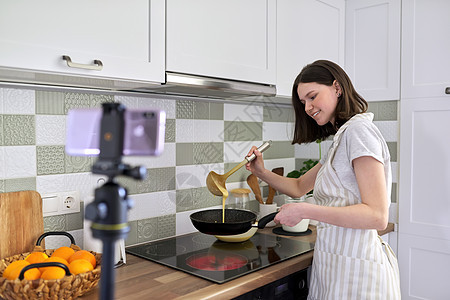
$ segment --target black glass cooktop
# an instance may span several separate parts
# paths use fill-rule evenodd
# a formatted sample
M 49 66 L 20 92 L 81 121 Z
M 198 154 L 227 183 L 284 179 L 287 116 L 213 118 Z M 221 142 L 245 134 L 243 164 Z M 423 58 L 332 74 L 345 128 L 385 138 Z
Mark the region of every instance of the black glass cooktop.
M 264 234 L 258 232 L 248 240 L 240 243 L 230 243 L 217 240 L 214 236 L 198 233 L 189 234 L 125 248 L 127 253 L 162 264 L 217 283 L 223 283 L 249 273 L 313 250 L 315 244 L 274 235 Z

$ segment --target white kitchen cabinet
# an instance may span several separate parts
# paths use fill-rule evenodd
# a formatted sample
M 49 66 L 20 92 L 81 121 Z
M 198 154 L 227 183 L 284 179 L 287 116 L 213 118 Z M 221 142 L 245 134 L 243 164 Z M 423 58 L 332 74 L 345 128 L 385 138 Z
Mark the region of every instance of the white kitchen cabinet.
M 442 0 L 403 0 L 402 6 L 402 98 L 439 97 L 445 95 L 445 89 L 450 86 L 450 20 L 449 16 L 450 6 L 450 1 Z
M 345 68 L 349 75 L 357 91 L 368 101 L 400 100 L 400 77 L 401 9 L 401 0 L 347 0 L 346 11 L 346 37 L 345 60 Z
M 402 296 L 402 300 L 425 300 L 437 300 L 450 299 L 449 278 L 450 280 L 450 240 L 421 237 L 413 235 L 399 233 L 399 256 L 398 258 L 400 270 L 400 280 Z
M 95 80 L 103 78 L 108 79 L 161 82 L 165 80 L 165 0 L 145 0 L 125 1 L 97 0 L 62 1 L 56 0 L 34 1 L 19 0 L 15 1 L 0 0 L 0 69 L 15 71 L 27 70 L 30 81 L 37 82 L 41 79 L 45 81 L 43 74 L 75 75 L 79 78 L 91 78 L 95 85 Z M 69 67 L 67 61 L 63 59 L 63 55 L 69 56 L 75 66 Z M 34 72 L 42 75 L 36 77 Z
M 450 154 L 450 139 L 448 135 L 448 129 L 450 125 L 450 96 L 435 98 L 401 99 L 400 131 L 399 206 L 399 238 L 398 242 L 400 275 L 402 284 L 402 299 L 450 299 L 450 289 L 448 289 L 448 280 L 450 276 Z
M 450 97 L 414 99 L 401 100 L 400 133 L 400 155 L 401 161 L 400 165 L 399 188 L 399 210 L 400 232 L 435 238 L 450 240 L 450 139 L 448 135 L 448 130 L 450 126 Z
M 167 23 L 166 40 L 166 71 L 173 72 L 267 84 L 276 84 L 276 0 L 261 1 L 257 0 L 242 1 L 238 0 L 215 1 L 207 0 L 166 0 Z
M 333 61 L 344 67 L 345 29 L 345 0 L 284 0 L 277 3 L 277 95 L 291 97 L 292 93 L 292 85 L 296 77 L 304 66 L 318 59 L 325 59 Z

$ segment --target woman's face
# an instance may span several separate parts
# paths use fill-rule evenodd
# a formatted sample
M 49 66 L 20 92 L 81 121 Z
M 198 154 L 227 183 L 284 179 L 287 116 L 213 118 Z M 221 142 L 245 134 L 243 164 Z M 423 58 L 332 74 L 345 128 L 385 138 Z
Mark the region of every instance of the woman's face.
M 322 126 L 330 122 L 334 125 L 335 119 L 335 111 L 338 100 L 338 96 L 341 92 L 339 85 L 335 80 L 334 85 L 329 86 L 313 82 L 309 83 L 299 83 L 298 85 L 297 92 L 300 100 L 304 105 L 306 114 L 308 115 L 316 121 L 318 125 Z

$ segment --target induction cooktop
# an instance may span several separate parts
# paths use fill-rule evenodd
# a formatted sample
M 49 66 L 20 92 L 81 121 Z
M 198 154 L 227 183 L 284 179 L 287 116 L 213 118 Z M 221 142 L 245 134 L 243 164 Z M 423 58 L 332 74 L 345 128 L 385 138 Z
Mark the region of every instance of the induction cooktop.
M 129 247 L 125 248 L 127 253 L 203 278 L 220 284 L 261 269 L 286 260 L 310 251 L 314 249 L 314 243 L 310 243 L 280 236 L 262 233 L 258 232 L 247 241 L 236 243 L 225 242 L 217 240 L 214 236 L 197 232 Z

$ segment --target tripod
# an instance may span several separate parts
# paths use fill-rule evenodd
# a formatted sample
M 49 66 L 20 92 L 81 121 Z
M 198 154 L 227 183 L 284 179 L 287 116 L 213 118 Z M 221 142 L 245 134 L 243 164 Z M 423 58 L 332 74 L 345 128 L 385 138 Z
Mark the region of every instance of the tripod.
M 116 181 L 116 176 L 125 176 L 141 180 L 145 178 L 146 174 L 146 168 L 138 166 L 134 168 L 122 163 L 125 119 L 124 121 L 125 107 L 118 103 L 105 103 L 103 106 L 103 114 L 101 122 L 100 149 L 99 157 L 92 167 L 92 173 L 105 175 L 109 177 L 106 183 L 95 190 L 95 194 L 94 201 L 86 206 L 85 219 L 92 221 L 91 228 L 93 237 L 102 240 L 103 248 L 101 267 L 100 292 L 100 299 L 109 300 L 114 298 L 114 281 L 115 277 L 114 266 L 114 258 L 115 244 L 118 240 L 126 238 L 130 230 L 127 221 L 127 211 L 132 208 L 132 202 L 127 196 L 127 190 L 119 185 Z

